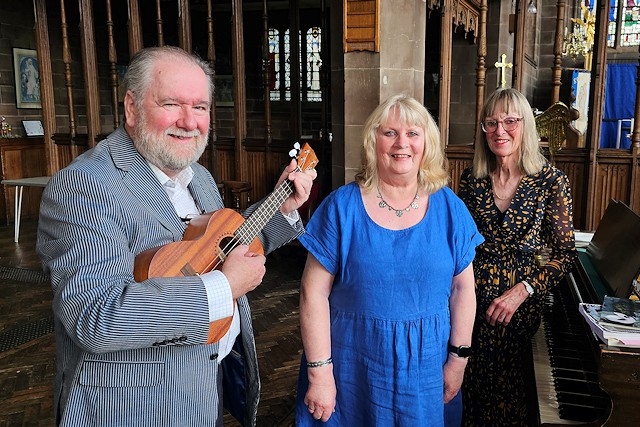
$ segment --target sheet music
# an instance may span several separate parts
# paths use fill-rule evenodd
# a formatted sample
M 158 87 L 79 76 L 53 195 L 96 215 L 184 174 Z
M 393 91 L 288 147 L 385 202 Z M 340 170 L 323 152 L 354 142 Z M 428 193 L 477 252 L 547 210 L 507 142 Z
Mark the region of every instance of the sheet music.
M 591 241 L 594 235 L 594 232 L 575 231 L 574 233 L 575 239 L 575 243 L 576 247 L 586 247 Z

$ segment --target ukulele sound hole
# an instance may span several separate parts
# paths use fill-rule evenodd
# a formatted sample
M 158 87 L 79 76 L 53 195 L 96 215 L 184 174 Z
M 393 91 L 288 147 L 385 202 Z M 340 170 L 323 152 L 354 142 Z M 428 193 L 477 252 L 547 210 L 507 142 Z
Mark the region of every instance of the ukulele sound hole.
M 228 254 L 236 247 L 241 244 L 235 237 L 228 236 L 223 238 L 220 242 L 219 250 L 218 252 L 218 256 L 223 263 Z

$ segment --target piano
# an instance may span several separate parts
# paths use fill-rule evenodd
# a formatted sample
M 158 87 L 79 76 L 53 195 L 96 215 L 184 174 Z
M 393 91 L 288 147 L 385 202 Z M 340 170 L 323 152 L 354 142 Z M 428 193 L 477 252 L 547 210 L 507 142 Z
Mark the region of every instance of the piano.
M 531 381 L 536 389 L 538 412 L 537 424 L 544 426 L 569 425 L 623 427 L 640 425 L 640 349 L 606 346 L 594 335 L 578 311 L 578 302 L 602 304 L 605 294 L 628 299 L 632 294 L 638 295 L 638 289 L 634 286 L 640 275 L 640 217 L 620 201 L 611 201 L 591 240 L 586 247 L 578 248 L 578 257 L 572 270 L 563 283 L 546 297 L 541 327 L 532 341 L 533 357 L 533 377 Z

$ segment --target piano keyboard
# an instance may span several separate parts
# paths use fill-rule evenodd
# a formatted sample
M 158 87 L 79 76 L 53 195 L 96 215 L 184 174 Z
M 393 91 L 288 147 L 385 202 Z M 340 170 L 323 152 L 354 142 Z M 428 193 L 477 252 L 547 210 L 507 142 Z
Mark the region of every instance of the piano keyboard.
M 600 419 L 608 408 L 609 397 L 598 387 L 597 365 L 589 343 L 576 307 L 571 310 L 574 304 L 570 301 L 566 301 L 562 293 L 557 291 L 548 295 L 545 300 L 541 326 L 532 340 L 534 367 L 541 423 L 558 424 L 581 424 Z
M 545 334 L 546 327 L 544 317 L 542 323 L 532 340 L 533 360 L 540 419 L 540 424 L 578 424 L 582 422 L 567 420 L 560 419 L 559 407 L 550 360 L 550 356 Z

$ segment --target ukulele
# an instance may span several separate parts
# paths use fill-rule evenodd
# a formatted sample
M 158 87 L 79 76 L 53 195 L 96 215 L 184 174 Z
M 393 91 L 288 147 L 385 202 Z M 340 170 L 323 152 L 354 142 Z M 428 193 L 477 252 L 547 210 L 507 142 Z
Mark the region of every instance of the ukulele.
M 173 242 L 163 246 L 146 250 L 136 256 L 134 266 L 134 279 L 139 282 L 155 277 L 174 277 L 198 275 L 220 268 L 226 257 L 236 246 L 243 244 L 249 246 L 249 251 L 264 254 L 264 250 L 258 236 L 267 223 L 281 207 L 284 202 L 294 191 L 294 185 L 288 180 L 284 180 L 247 219 L 231 208 L 224 208 L 192 218 L 184 233 L 181 241 Z M 297 142 L 289 153 L 292 158 L 298 153 L 296 171 L 304 171 L 314 168 L 318 163 L 317 157 L 309 145 L 305 144 L 302 149 Z M 208 343 L 216 342 L 225 335 L 231 324 L 232 316 L 210 323 Z

